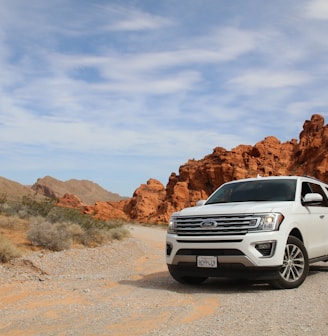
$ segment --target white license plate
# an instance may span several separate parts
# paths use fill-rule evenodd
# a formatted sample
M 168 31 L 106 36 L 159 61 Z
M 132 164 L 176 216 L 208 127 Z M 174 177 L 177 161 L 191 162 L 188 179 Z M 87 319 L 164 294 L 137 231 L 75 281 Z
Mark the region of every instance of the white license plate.
M 213 256 L 198 256 L 197 259 L 197 265 L 198 267 L 207 268 L 216 268 L 217 266 L 217 257 Z

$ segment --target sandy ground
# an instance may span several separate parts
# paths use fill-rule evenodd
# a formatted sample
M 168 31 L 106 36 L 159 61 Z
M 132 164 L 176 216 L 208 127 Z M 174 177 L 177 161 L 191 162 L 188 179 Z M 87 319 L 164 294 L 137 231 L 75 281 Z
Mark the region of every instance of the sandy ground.
M 306 281 L 300 288 L 286 291 L 273 290 L 266 284 L 255 284 L 225 280 L 211 279 L 201 286 L 190 287 L 178 284 L 168 274 L 165 262 L 165 230 L 139 226 L 130 226 L 131 238 L 102 247 L 86 249 L 75 249 L 53 253 L 47 253 L 40 251 L 31 252 L 10 264 L 0 266 L 0 335 L 6 336 L 41 335 L 116 335 L 120 336 L 157 335 L 304 335 L 328 335 L 328 305 L 327 301 L 328 289 L 328 268 L 324 263 L 311 268 L 311 273 Z

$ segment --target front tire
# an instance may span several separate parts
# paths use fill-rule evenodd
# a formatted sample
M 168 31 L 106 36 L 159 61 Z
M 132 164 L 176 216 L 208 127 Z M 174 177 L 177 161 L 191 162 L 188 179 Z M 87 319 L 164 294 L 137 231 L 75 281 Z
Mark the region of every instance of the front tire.
M 188 276 L 184 275 L 179 272 L 174 268 L 167 264 L 169 272 L 173 279 L 182 284 L 193 285 L 198 285 L 202 283 L 207 280 L 207 277 L 200 277 Z
M 287 241 L 284 254 L 283 264 L 279 272 L 278 279 L 272 281 L 271 283 L 273 287 L 280 289 L 290 289 L 299 287 L 305 280 L 308 274 L 309 270 L 309 264 L 308 255 L 306 250 L 302 242 L 296 237 L 290 236 Z

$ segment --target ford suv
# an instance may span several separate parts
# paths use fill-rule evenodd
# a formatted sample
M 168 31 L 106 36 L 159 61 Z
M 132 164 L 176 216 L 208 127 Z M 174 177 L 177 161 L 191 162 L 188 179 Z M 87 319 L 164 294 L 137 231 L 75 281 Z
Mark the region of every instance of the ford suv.
M 211 277 L 234 277 L 268 281 L 276 288 L 286 289 L 295 288 L 301 285 L 307 276 L 310 264 L 320 261 L 328 261 L 328 185 L 314 178 L 305 176 L 281 176 L 261 177 L 245 179 L 224 183 L 205 201 L 199 201 L 195 207 L 186 208 L 178 212 L 173 213 L 169 223 L 166 241 L 166 262 L 171 276 L 180 283 L 199 284 Z

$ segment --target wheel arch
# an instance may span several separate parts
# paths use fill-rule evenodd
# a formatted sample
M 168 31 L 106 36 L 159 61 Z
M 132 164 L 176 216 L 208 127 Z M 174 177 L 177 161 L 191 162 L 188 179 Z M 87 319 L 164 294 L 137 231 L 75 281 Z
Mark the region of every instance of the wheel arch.
M 299 239 L 303 244 L 304 242 L 304 240 L 302 234 L 298 228 L 293 228 L 295 229 L 292 229 L 289 235 L 290 236 L 292 236 Z

